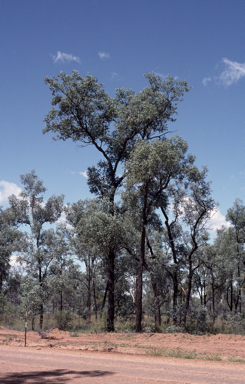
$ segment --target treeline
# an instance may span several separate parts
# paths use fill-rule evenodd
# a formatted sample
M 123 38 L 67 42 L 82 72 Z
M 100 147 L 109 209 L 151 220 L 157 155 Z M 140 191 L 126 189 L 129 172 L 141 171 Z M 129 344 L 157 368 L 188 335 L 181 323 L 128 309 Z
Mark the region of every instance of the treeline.
M 53 196 L 45 200 L 46 189 L 34 171 L 21 175 L 22 191 L 19 196 L 10 195 L 8 208 L 0 211 L 0 309 L 3 313 L 10 304 L 23 309 L 31 318 L 40 315 L 39 327 L 42 328 L 44 313 L 61 313 L 68 310 L 72 313 L 90 319 L 93 314 L 96 318 L 107 311 L 107 331 L 114 331 L 115 317 L 135 319 L 135 332 L 142 331 L 142 315 L 154 316 L 156 328 L 160 326 L 163 315 L 167 316 L 169 322 L 175 327 L 181 326 L 187 328 L 195 317 L 195 324 L 208 318 L 214 324 L 218 316 L 224 318 L 230 313 L 244 313 L 243 298 L 245 258 L 244 248 L 245 238 L 245 206 L 238 198 L 226 216 L 229 226 L 220 228 L 211 246 L 209 239 L 210 219 L 217 209 L 217 204 L 212 197 L 206 168 L 198 169 L 193 155 L 188 155 L 188 144 L 178 136 L 168 138 L 168 123 L 174 121 L 178 103 L 189 89 L 185 81 L 178 81 L 170 77 L 164 81 L 153 73 L 145 75 L 150 84 L 137 94 L 130 90 L 118 88 L 114 97 L 110 97 L 96 78 L 89 76 L 83 78 L 74 70 L 71 76 L 61 72 L 58 78 L 45 78 L 52 92 L 52 108 L 45 119 L 46 125 L 44 132 L 53 132 L 57 141 L 71 139 L 82 146 L 90 145 L 101 154 L 102 158 L 97 165 L 88 168 L 88 185 L 95 198 L 64 205 L 64 196 Z M 11 256 L 16 255 L 19 267 L 10 267 Z

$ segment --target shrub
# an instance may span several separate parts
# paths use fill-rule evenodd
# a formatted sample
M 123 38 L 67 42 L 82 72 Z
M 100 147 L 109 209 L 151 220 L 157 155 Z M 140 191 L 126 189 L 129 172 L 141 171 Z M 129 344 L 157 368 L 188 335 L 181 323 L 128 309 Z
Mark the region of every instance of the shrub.
M 59 313 L 55 315 L 56 325 L 60 330 L 66 330 L 70 328 L 72 324 L 71 323 L 73 319 L 73 316 L 70 311 L 62 311 L 64 312 L 59 312 Z

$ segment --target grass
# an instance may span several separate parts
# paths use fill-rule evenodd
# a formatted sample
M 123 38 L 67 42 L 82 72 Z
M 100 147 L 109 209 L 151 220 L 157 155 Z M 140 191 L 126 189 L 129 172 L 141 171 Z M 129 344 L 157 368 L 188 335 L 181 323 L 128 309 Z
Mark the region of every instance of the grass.
M 241 363 L 245 363 L 245 359 L 244 359 L 234 356 L 230 357 L 227 359 L 227 361 L 232 362 Z
M 71 332 L 88 333 L 95 332 L 99 333 L 106 332 L 107 325 L 106 314 L 102 316 L 98 315 L 97 321 L 94 315 L 89 319 L 85 320 L 78 316 L 74 315 L 66 328 Z M 144 316 L 142 323 L 143 331 L 147 329 L 147 334 L 152 335 L 158 333 L 172 334 L 185 333 L 186 329 L 179 327 L 175 327 L 166 321 L 170 319 L 165 316 L 162 316 L 162 325 L 156 328 L 153 317 Z M 245 335 L 245 320 L 243 325 L 238 322 L 230 322 L 220 319 L 216 319 L 215 323 L 215 327 L 210 325 L 210 322 L 206 321 L 209 326 L 209 333 L 204 334 L 206 337 L 212 334 L 216 334 Z M 6 328 L 20 331 L 24 330 L 24 318 L 16 313 L 2 314 L 0 317 L 0 324 Z M 115 320 L 115 332 L 130 334 L 135 333 L 135 317 L 132 316 L 126 320 L 119 318 Z M 50 329 L 58 326 L 57 319 L 55 314 L 44 314 L 43 329 Z M 39 316 L 36 316 L 34 323 L 34 330 L 39 330 Z M 198 332 L 198 323 L 195 329 L 194 325 L 191 334 L 203 334 L 202 332 Z M 31 330 L 31 318 L 28 322 L 28 329 Z
M 148 356 L 149 355 L 155 356 L 170 357 L 188 359 L 193 359 L 209 361 L 224 361 L 238 363 L 245 363 L 245 359 L 241 358 L 237 356 L 228 357 L 227 359 L 223 359 L 220 355 L 216 354 L 198 354 L 194 351 L 169 350 L 166 349 L 154 347 L 147 351 Z
M 217 361 L 221 361 L 223 360 L 221 356 L 214 354 L 207 354 L 209 355 L 203 354 L 198 354 L 194 351 L 186 351 L 169 349 L 169 350 L 161 348 L 156 348 L 154 347 L 149 350 L 148 349 L 148 354 L 153 356 L 157 356 L 170 357 L 188 359 L 197 359 L 202 360 Z
M 78 337 L 79 336 L 78 332 L 71 332 L 70 335 L 70 337 Z

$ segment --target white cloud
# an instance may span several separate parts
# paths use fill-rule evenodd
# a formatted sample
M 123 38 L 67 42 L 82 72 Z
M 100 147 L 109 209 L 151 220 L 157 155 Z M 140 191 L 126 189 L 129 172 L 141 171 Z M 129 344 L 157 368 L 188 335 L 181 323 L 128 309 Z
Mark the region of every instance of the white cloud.
M 105 52 L 99 52 L 98 54 L 101 59 L 108 58 L 111 56 L 107 53 Z
M 216 211 L 214 211 L 208 223 L 209 226 L 212 231 L 216 232 L 216 230 L 221 228 L 223 226 L 228 227 L 231 225 L 230 223 L 226 221 L 225 216 L 221 214 L 221 213 L 218 208 Z
M 18 195 L 22 191 L 20 187 L 18 187 L 15 183 L 9 182 L 3 180 L 1 181 L 0 182 L 0 204 L 7 202 L 9 196 L 13 194 Z
M 233 62 L 223 57 L 223 61 L 226 67 L 224 71 L 221 74 L 218 79 L 220 83 L 226 86 L 229 86 L 235 83 L 243 77 L 245 76 L 245 63 L 243 63 Z
M 56 220 L 56 224 L 62 224 L 67 223 L 66 218 L 66 216 L 64 210 L 61 214 L 61 215 L 57 221 Z
M 75 61 L 79 63 L 80 63 L 80 58 L 72 55 L 73 54 L 60 53 L 62 52 L 58 51 L 56 56 L 54 55 L 52 55 L 52 56 L 54 63 L 61 62 L 66 62 Z
M 14 254 L 10 256 L 10 264 L 13 268 L 14 267 L 18 265 L 17 259 L 19 256 L 18 254 Z
M 118 79 L 119 77 L 117 73 L 116 72 L 112 72 L 111 75 L 111 80 Z
M 66 227 L 68 230 L 73 228 L 72 227 L 67 221 L 66 216 L 66 215 L 64 211 L 62 211 L 61 215 L 57 221 L 56 222 L 57 225 L 61 225 Z M 67 207 L 67 205 L 64 206 Z
M 211 82 L 211 78 L 209 77 L 205 77 L 202 81 L 203 85 L 205 85 L 205 87 L 210 80 Z
M 86 178 L 88 178 L 88 176 L 87 171 L 83 171 L 85 172 L 79 172 L 79 174 Z
M 158 76 L 163 79 L 167 78 L 165 77 L 167 76 L 161 73 L 155 72 L 151 72 L 154 74 L 157 76 Z

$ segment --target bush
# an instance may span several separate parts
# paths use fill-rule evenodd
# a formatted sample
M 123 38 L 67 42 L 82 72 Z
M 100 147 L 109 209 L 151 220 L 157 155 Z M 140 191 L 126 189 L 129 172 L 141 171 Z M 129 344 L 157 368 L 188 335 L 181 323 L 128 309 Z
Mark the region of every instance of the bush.
M 66 330 L 71 328 L 72 326 L 73 315 L 72 315 L 70 311 L 64 311 L 55 315 L 56 325 L 60 330 Z

